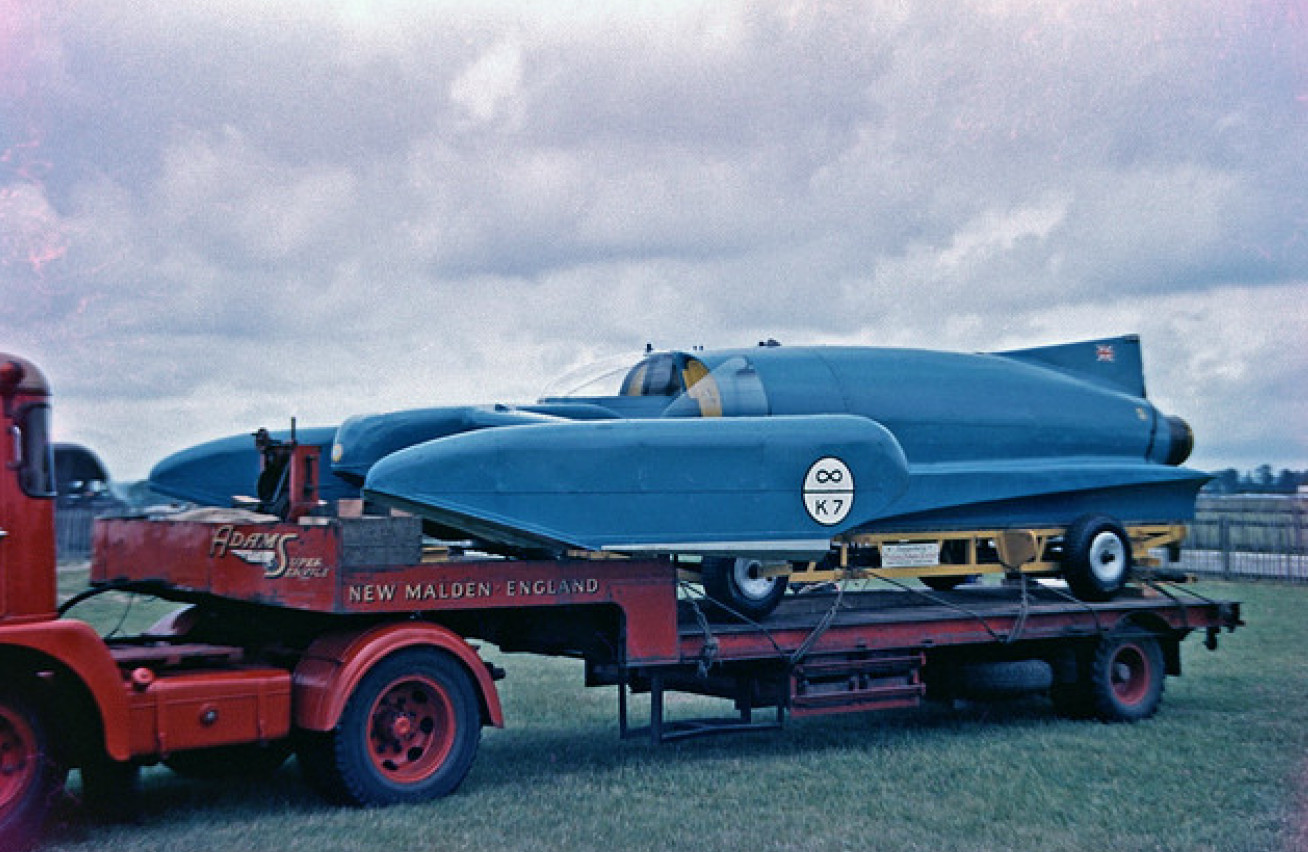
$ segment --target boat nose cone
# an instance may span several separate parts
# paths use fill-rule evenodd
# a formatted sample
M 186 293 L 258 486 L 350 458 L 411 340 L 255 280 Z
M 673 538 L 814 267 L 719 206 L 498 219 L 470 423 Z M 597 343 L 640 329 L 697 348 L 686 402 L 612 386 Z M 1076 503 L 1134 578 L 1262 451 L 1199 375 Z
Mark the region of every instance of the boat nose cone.
M 1166 416 L 1169 435 L 1169 449 L 1164 463 L 1171 466 L 1179 466 L 1188 459 L 1194 447 L 1194 437 L 1192 429 L 1186 421 L 1176 416 Z

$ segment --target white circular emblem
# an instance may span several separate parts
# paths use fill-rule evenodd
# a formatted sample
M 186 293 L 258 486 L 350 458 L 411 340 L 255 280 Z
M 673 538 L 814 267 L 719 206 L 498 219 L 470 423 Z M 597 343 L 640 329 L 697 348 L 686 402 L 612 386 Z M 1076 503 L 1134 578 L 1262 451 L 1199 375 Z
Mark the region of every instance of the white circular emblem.
M 833 457 L 822 457 L 808 469 L 803 486 L 803 496 L 806 510 L 813 520 L 827 526 L 838 524 L 850 513 L 854 500 L 854 478 L 848 466 L 840 459 Z

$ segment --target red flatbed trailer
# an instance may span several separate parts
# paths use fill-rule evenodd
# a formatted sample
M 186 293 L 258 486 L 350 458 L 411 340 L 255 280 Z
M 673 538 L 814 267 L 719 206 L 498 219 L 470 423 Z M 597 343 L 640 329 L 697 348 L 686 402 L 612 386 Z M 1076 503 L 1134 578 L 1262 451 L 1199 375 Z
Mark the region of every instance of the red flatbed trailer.
M 482 727 L 505 724 L 495 683 L 504 673 L 481 657 L 474 641 L 492 642 L 502 650 L 583 659 L 587 685 L 618 685 L 621 735 L 647 734 L 653 739 L 780 725 L 785 717 L 916 705 L 926 697 L 953 698 L 1018 688 L 1048 691 L 1061 714 L 1134 722 L 1157 710 L 1166 674 L 1180 674 L 1180 641 L 1200 629 L 1213 647 L 1219 631 L 1241 625 L 1239 603 L 1211 601 L 1160 585 L 1091 604 L 1019 577 L 1020 585 L 923 592 L 808 587 L 756 624 L 721 619 L 721 607 L 681 584 L 676 561 L 581 558 L 530 560 L 425 553 L 419 521 L 409 518 L 303 516 L 316 501 L 314 447 L 289 446 L 290 520 L 228 516 L 107 519 L 96 523 L 91 595 L 118 588 L 190 605 L 139 636 L 102 638 L 86 623 L 61 616 L 83 596 L 56 607 L 52 459 L 49 441 L 49 388 L 35 364 L 0 354 L 0 456 L 12 461 L 0 473 L 0 849 L 32 844 L 71 767 L 80 769 L 86 801 L 120 809 L 139 766 L 161 761 L 188 774 L 268 771 L 295 751 L 308 782 L 332 800 L 359 805 L 423 801 L 455 790 L 474 760 Z M 730 698 L 737 712 L 730 720 L 665 720 L 663 695 L 670 690 Z M 650 691 L 650 726 L 643 732 L 628 727 L 628 694 Z M 753 712 L 772 707 L 775 720 L 754 722 Z
M 443 556 L 422 562 L 420 526 L 415 519 L 363 517 L 288 524 L 175 521 L 104 520 L 97 523 L 92 581 L 105 587 L 136 588 L 224 613 L 210 621 L 261 622 L 285 644 L 301 633 L 302 661 L 316 656 L 310 641 L 322 630 L 371 631 L 400 617 L 439 633 L 448 651 L 472 640 L 489 641 L 505 651 L 576 657 L 586 661 L 588 685 L 620 685 L 622 732 L 628 736 L 626 698 L 629 689 L 652 691 L 650 736 L 657 741 L 683 735 L 778 725 L 787 713 L 796 716 L 916 705 L 929 693 L 946 697 L 960 688 L 958 672 L 1024 661 L 1047 665 L 1046 681 L 1062 711 L 1114 720 L 1141 718 L 1155 712 L 1164 674 L 1180 675 L 1179 642 L 1198 629 L 1213 643 L 1218 632 L 1240 624 L 1238 603 L 1211 601 L 1163 584 L 1129 590 L 1108 603 L 1085 603 L 1056 587 L 1020 577 L 1010 586 L 978 585 L 945 592 L 907 589 L 843 590 L 833 584 L 791 596 L 762 622 L 720 621 L 712 603 L 679 582 L 674 561 L 579 558 L 537 561 Z M 663 719 L 662 694 L 670 689 L 734 699 L 740 717 L 711 724 L 696 719 L 672 724 Z M 498 700 L 467 645 L 462 658 L 477 675 L 484 721 L 499 724 Z M 249 643 L 248 627 L 232 631 L 213 623 L 201 634 L 216 642 Z M 298 726 L 328 729 L 336 712 L 299 710 Z M 775 721 L 754 723 L 752 712 L 775 707 Z M 350 685 L 331 680 L 318 691 L 340 695 Z M 1096 654 L 1102 655 L 1101 693 L 1095 694 Z

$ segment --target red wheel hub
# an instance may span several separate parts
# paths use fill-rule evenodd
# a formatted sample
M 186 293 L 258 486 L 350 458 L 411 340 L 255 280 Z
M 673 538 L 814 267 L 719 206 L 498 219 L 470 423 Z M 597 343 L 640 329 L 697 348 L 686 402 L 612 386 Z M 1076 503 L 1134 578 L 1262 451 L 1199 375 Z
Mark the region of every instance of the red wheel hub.
M 428 777 L 443 765 L 455 743 L 454 706 L 446 689 L 430 677 L 411 675 L 396 680 L 382 691 L 370 714 L 369 754 L 375 768 L 392 782 L 406 784 L 418 782 Z
M 0 705 L 0 814 L 20 801 L 38 774 L 40 756 L 34 730 L 22 715 Z
M 1149 658 L 1138 646 L 1129 644 L 1121 646 L 1110 661 L 1110 681 L 1114 694 L 1123 704 L 1132 705 L 1141 702 L 1148 694 L 1152 678 L 1151 665 Z

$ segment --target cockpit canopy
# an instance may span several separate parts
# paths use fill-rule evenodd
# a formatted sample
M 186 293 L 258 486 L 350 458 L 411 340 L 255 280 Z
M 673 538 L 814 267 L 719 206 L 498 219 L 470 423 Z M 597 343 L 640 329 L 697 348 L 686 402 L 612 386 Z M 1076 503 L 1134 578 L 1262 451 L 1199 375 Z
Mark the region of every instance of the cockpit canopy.
M 569 389 L 561 394 L 547 391 L 541 402 L 587 402 L 622 409 L 626 416 L 632 416 L 631 407 L 638 406 L 650 416 L 683 417 L 756 416 L 769 414 L 767 395 L 749 358 L 741 355 L 728 356 L 716 365 L 694 354 L 678 351 L 651 352 L 633 366 L 616 369 L 609 363 L 599 365 L 588 374 L 572 374 Z

